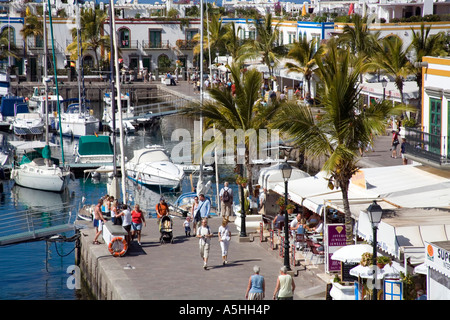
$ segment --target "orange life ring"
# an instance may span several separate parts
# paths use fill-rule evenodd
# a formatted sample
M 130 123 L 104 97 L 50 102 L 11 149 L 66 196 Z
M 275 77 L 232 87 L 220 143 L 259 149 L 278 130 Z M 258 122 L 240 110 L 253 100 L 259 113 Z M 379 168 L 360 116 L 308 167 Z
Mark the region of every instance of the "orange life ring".
M 125 238 L 119 237 L 114 237 L 109 244 L 108 247 L 109 252 L 115 257 L 122 256 L 127 252 L 128 246 L 127 242 L 126 242 Z M 123 246 L 121 251 L 115 250 L 114 245 L 115 242 L 119 242 L 122 243 Z

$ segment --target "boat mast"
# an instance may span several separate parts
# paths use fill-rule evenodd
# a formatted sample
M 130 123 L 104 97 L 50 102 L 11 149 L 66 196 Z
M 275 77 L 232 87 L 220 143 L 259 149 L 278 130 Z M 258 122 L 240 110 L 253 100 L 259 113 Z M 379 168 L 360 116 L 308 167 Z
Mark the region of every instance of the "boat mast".
M 203 44 L 204 40 L 203 31 L 204 24 L 203 9 L 203 0 L 200 0 L 200 19 L 201 23 L 200 34 L 200 58 L 199 56 L 200 62 L 200 104 L 202 108 L 203 106 L 203 52 Z M 201 113 L 200 118 L 200 156 L 201 154 L 200 161 L 200 174 L 199 179 L 202 180 L 203 178 L 203 146 L 202 142 L 203 136 L 203 117 Z
M 112 132 L 113 142 L 114 157 L 113 164 L 113 175 L 115 179 L 117 176 L 117 168 L 116 157 L 117 153 L 116 148 L 116 123 L 115 114 L 116 110 L 115 103 L 115 86 L 114 88 L 115 81 L 114 62 L 115 60 L 113 35 L 114 31 L 112 23 L 112 19 L 113 15 L 112 7 L 110 4 L 109 8 L 110 24 L 109 22 L 110 28 L 110 80 L 111 92 L 110 96 L 111 102 Z M 120 78 L 118 78 L 117 81 L 120 81 Z
M 61 147 L 62 163 L 64 167 L 65 162 L 63 144 L 62 132 L 61 115 L 60 109 L 59 92 L 57 77 L 57 70 L 56 57 L 54 45 L 54 41 L 53 28 L 52 20 L 51 7 L 50 0 L 47 0 L 48 5 L 49 17 L 50 27 L 52 46 L 53 65 L 54 73 L 54 79 L 56 90 L 57 104 L 57 108 L 59 120 L 59 124 L 60 140 Z
M 43 58 L 44 66 L 44 79 L 43 79 L 45 90 L 45 103 L 44 101 L 45 109 L 44 108 L 45 116 L 45 142 L 46 146 L 49 146 L 49 142 L 48 115 L 48 69 L 47 71 L 48 64 L 48 60 L 47 62 L 48 56 L 47 33 L 46 20 L 46 16 L 47 4 L 43 2 L 43 26 L 44 48 L 44 60 Z M 50 159 L 45 158 L 45 162 L 48 167 L 50 164 Z
M 81 67 L 81 51 L 80 47 L 81 37 L 81 31 L 80 6 L 77 0 L 76 5 L 76 16 L 77 38 L 77 56 L 78 54 L 77 61 L 77 74 L 78 96 L 78 102 L 79 112 L 81 115 L 81 106 L 82 102 L 81 97 L 81 71 L 80 73 Z
M 120 77 L 120 73 L 118 61 L 118 56 L 119 56 L 118 52 L 117 37 L 115 23 L 115 13 L 114 4 L 113 0 L 110 0 L 110 4 L 112 13 L 111 20 L 113 28 L 113 32 L 112 34 L 113 38 L 114 54 L 115 58 L 114 62 L 115 66 L 117 95 L 118 97 L 117 101 L 118 105 L 119 126 L 120 136 L 121 167 L 122 189 L 123 203 L 126 203 L 127 196 L 126 193 L 126 189 L 125 180 L 126 176 L 125 167 L 125 158 L 124 151 L 123 134 L 122 111 L 121 98 Z

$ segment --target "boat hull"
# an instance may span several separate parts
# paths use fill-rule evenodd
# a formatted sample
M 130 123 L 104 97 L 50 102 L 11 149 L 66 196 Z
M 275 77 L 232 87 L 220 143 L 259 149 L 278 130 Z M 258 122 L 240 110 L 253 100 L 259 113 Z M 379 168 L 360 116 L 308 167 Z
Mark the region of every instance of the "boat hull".
M 65 172 L 57 167 L 35 167 L 27 165 L 21 165 L 20 167 L 14 168 L 11 172 L 11 176 L 17 185 L 24 187 L 40 190 L 55 192 L 62 192 L 68 185 L 70 178 L 71 173 L 69 171 Z
M 150 186 L 159 186 L 167 188 L 178 188 L 181 182 L 184 177 L 184 172 L 172 163 L 168 162 L 169 163 L 163 163 L 141 164 L 137 166 L 133 166 L 133 164 L 127 164 L 126 167 L 127 177 L 136 182 L 143 185 Z M 160 170 L 162 166 L 166 170 Z

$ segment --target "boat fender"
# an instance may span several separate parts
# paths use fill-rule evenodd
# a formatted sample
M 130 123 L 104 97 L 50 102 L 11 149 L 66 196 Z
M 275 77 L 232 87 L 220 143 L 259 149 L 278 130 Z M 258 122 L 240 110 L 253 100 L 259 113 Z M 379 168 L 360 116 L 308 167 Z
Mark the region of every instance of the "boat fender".
M 127 252 L 128 246 L 127 242 L 126 242 L 125 238 L 119 237 L 114 237 L 109 244 L 108 247 L 109 252 L 115 257 L 122 256 Z M 121 251 L 117 250 L 117 248 L 122 249 Z M 115 245 L 115 242 L 117 242 L 117 245 Z M 119 244 L 122 243 L 122 245 Z

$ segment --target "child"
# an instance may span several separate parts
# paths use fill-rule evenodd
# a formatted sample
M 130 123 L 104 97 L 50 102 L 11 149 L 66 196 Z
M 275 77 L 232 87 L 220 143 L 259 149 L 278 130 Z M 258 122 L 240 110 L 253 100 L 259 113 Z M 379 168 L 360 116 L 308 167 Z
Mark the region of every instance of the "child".
M 190 230 L 191 232 L 190 225 L 190 217 L 188 217 L 190 216 L 186 217 L 186 219 L 183 224 L 184 224 L 185 229 L 185 233 L 187 237 L 189 236 L 190 238 Z

